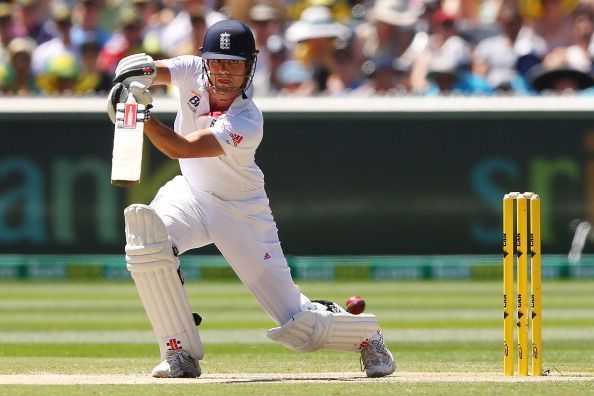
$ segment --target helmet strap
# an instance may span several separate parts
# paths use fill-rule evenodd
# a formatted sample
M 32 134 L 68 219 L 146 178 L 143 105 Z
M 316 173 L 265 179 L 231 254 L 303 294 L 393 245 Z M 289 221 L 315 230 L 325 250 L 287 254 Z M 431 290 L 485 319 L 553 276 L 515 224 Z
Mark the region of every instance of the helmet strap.
M 244 75 L 244 81 L 241 87 L 238 88 L 238 91 L 241 92 L 242 99 L 247 99 L 246 90 L 251 86 L 255 72 L 257 60 L 257 56 L 253 56 L 252 59 L 247 61 L 250 70 L 249 73 Z M 215 84 L 211 79 L 210 71 L 207 65 L 207 61 L 204 59 L 202 59 L 202 66 L 203 72 L 206 76 L 208 83 L 208 87 L 213 89 L 214 92 L 217 93 L 217 89 Z

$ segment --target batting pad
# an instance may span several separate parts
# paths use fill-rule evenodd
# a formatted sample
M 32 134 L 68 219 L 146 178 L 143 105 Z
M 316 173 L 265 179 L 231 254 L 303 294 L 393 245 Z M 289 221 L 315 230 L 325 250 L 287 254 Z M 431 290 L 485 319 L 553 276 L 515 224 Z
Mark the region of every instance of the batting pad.
M 335 313 L 327 311 L 302 311 L 294 316 L 291 320 L 282 326 L 267 330 L 267 337 L 299 352 L 310 352 L 323 349 L 337 350 L 351 352 L 359 352 L 362 343 L 366 342 L 369 338 L 379 330 L 379 324 L 375 315 L 367 314 L 354 315 L 347 313 Z
M 127 267 L 137 287 L 141 301 L 158 339 L 162 361 L 166 358 L 171 351 L 183 350 L 196 360 L 201 360 L 204 354 L 202 343 L 192 315 L 187 295 L 178 274 L 179 262 L 173 253 L 172 245 L 165 226 L 163 222 L 153 209 L 145 205 L 135 204 L 126 208 L 124 212 L 126 240 L 126 255 Z

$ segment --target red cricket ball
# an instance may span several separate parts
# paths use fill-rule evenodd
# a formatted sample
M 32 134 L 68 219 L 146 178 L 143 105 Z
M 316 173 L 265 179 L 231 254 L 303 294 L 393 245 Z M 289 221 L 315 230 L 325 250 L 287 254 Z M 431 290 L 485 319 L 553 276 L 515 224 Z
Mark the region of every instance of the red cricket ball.
M 365 309 L 366 304 L 364 299 L 362 297 L 358 296 L 351 296 L 346 302 L 346 311 L 352 314 L 357 315 L 363 313 Z

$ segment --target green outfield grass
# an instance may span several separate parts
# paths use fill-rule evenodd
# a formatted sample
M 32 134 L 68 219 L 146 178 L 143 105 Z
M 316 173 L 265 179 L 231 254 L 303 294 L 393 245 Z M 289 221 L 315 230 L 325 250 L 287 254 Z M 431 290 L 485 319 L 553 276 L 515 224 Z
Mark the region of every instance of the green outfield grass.
M 426 372 L 438 373 L 500 374 L 502 369 L 501 282 L 374 282 L 354 283 L 302 282 L 301 290 L 311 298 L 326 298 L 342 303 L 351 295 L 358 294 L 366 298 L 368 311 L 378 315 L 388 344 L 398 361 L 398 371 L 391 382 L 329 380 L 320 382 L 273 380 L 274 375 L 282 374 L 284 379 L 307 373 L 353 373 L 353 377 L 361 376 L 358 355 L 330 351 L 302 354 L 295 353 L 267 340 L 265 330 L 275 325 L 238 281 L 221 282 L 192 282 L 187 285 L 193 309 L 204 317 L 200 329 L 207 353 L 201 365 L 205 374 L 237 375 L 246 374 L 270 375 L 271 381 L 203 383 L 198 379 L 190 384 L 82 385 L 0 385 L 0 394 L 65 395 L 92 394 L 126 395 L 133 394 L 296 394 L 398 394 L 407 392 L 417 394 L 591 394 L 594 388 L 594 281 L 546 281 L 543 286 L 544 368 L 551 371 L 551 378 L 545 381 L 531 382 L 510 381 L 474 382 L 398 381 L 399 373 Z M 147 375 L 158 360 L 158 348 L 132 282 L 61 283 L 55 282 L 0 282 L 0 378 L 16 374 Z M 580 375 L 587 380 L 563 381 L 564 376 Z

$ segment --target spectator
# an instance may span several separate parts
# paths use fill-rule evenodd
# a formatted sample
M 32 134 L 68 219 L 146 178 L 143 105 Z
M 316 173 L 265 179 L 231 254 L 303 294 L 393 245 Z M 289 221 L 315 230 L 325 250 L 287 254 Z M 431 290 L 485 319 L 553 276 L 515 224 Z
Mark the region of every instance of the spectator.
M 304 10 L 299 21 L 292 24 L 286 31 L 286 38 L 293 46 L 293 56 L 313 71 L 314 83 L 311 94 L 320 93 L 327 93 L 328 81 L 337 75 L 338 68 L 336 57 L 337 46 L 344 45 L 351 36 L 351 31 L 347 26 L 334 22 L 328 8 L 321 6 L 314 6 Z
M 206 28 L 215 21 L 231 16 L 244 20 L 254 32 L 260 52 L 253 84 L 257 96 L 288 92 L 292 95 L 317 94 L 343 94 L 350 90 L 357 94 L 368 95 L 372 92 L 442 94 L 446 92 L 491 94 L 492 90 L 523 94 L 553 90 L 551 83 L 564 75 L 573 82 L 573 90 L 582 94 L 588 83 L 583 74 L 590 74 L 594 52 L 594 32 L 590 0 L 502 0 L 475 2 L 469 0 L 115 0 L 1 0 L 0 5 L 0 62 L 5 83 L 13 76 L 13 54 L 9 54 L 8 45 L 16 37 L 30 37 L 38 42 L 29 60 L 35 75 L 46 75 L 52 60 L 67 53 L 74 57 L 78 76 L 72 92 L 103 92 L 117 61 L 130 52 L 144 51 L 160 58 L 185 54 L 197 54 Z M 99 52 L 99 73 L 91 59 L 98 46 L 108 41 L 110 45 Z M 20 66 L 25 64 L 26 52 L 20 51 L 16 58 Z M 117 11 L 118 18 L 106 24 L 105 16 Z M 117 25 L 117 29 L 113 34 L 103 27 Z M 291 71 L 296 73 L 295 78 L 287 77 Z M 455 83 L 444 83 L 455 76 Z M 292 25 L 285 31 L 287 20 Z M 298 68 L 293 60 L 302 62 Z
M 531 74 L 531 82 L 534 88 L 540 93 L 575 94 L 579 91 L 584 91 L 594 86 L 594 81 L 591 75 L 582 71 L 564 65 L 560 65 L 549 68 L 545 65 L 535 68 Z
M 286 96 L 308 96 L 314 89 L 314 83 L 312 73 L 312 71 L 301 62 L 294 60 L 289 60 L 280 65 L 276 73 L 276 79 L 278 86 L 278 94 Z
M 191 34 L 192 31 L 191 14 L 195 9 L 203 9 L 207 27 L 222 19 L 226 19 L 225 15 L 213 10 L 206 4 L 204 0 L 177 0 L 182 4 L 182 8 L 168 25 L 164 28 L 161 39 L 161 43 L 164 53 L 170 56 L 175 56 L 183 52 L 192 41 Z
M 523 76 L 518 73 L 516 66 L 518 61 L 519 55 L 515 46 L 518 35 L 523 23 L 523 19 L 519 12 L 516 4 L 506 3 L 501 6 L 497 18 L 499 33 L 495 36 L 486 39 L 480 42 L 476 47 L 473 53 L 472 60 L 472 70 L 473 74 L 484 78 L 489 85 L 494 90 L 521 93 L 528 93 L 529 87 Z
M 410 92 L 409 70 L 409 65 L 403 64 L 389 56 L 383 55 L 378 58 L 365 61 L 361 67 L 363 75 L 366 77 L 365 82 L 353 92 L 356 95 L 366 96 L 383 95 L 403 95 Z
M 51 58 L 45 71 L 37 77 L 38 85 L 43 93 L 53 96 L 56 95 L 72 95 L 76 94 L 76 85 L 79 73 L 78 65 L 75 57 L 70 52 L 63 52 Z
M 566 64 L 571 67 L 586 72 L 592 71 L 592 40 L 594 33 L 594 28 L 592 10 L 589 6 L 584 5 L 576 9 L 572 15 L 571 36 L 571 42 L 567 47 L 553 50 L 562 52 Z
M 87 94 L 98 93 L 107 94 L 113 85 L 111 74 L 104 71 L 100 70 L 98 63 L 98 59 L 101 49 L 101 41 L 91 34 L 87 34 L 84 40 L 80 45 L 78 49 L 80 62 L 80 68 L 75 89 L 76 93 Z
M 72 41 L 71 32 L 72 23 L 71 21 L 72 15 L 69 7 L 66 3 L 58 2 L 52 7 L 51 14 L 51 20 L 49 24 L 50 28 L 54 33 L 55 37 L 38 46 L 33 53 L 32 60 L 32 64 L 33 70 L 36 75 L 43 75 L 47 70 L 49 64 L 53 57 L 63 54 L 65 52 L 75 56 L 76 48 Z
M 199 55 L 200 53 L 199 49 L 202 45 L 205 32 L 207 27 L 206 16 L 207 10 L 202 7 L 196 7 L 189 10 L 188 13 L 190 20 L 191 30 L 187 41 L 178 45 L 175 50 L 179 52 L 169 54 L 170 56 L 187 55 Z
M 107 41 L 110 38 L 111 34 L 100 26 L 101 7 L 103 3 L 103 0 L 75 0 L 75 5 L 73 11 L 73 25 L 71 34 L 73 42 L 77 47 L 83 44 L 89 35 L 93 36 L 97 43 L 102 47 Z
M 536 66 L 528 73 L 534 87 L 538 92 L 551 91 L 559 93 L 575 93 L 592 87 L 593 83 L 591 74 L 592 66 L 592 55 L 589 50 L 594 32 L 594 27 L 589 7 L 583 6 L 575 10 L 571 17 L 571 40 L 568 46 L 555 48 L 547 53 L 541 64 Z
M 522 3 L 527 4 L 532 3 L 533 7 L 532 10 L 524 9 L 531 14 L 526 15 L 526 27 L 532 29 L 535 35 L 543 39 L 547 47 L 547 52 L 555 48 L 567 46 L 571 40 L 571 14 L 580 1 L 550 0 L 539 0 L 538 2 L 532 1 L 523 1 Z
M 367 20 L 355 29 L 356 39 L 355 49 L 357 62 L 361 63 L 366 59 L 376 59 L 383 57 L 401 58 L 401 62 L 413 63 L 420 52 L 424 49 L 427 42 L 427 36 L 425 32 L 415 32 L 414 27 L 421 16 L 424 9 L 412 5 L 406 0 L 376 0 L 373 7 L 368 13 Z
M 459 0 L 457 10 L 448 10 L 451 14 L 457 15 L 460 19 L 466 25 L 477 27 L 484 26 L 482 27 L 488 26 L 494 23 L 498 12 L 497 8 L 501 5 L 501 2 L 491 1 L 461 0 Z
M 468 68 L 470 61 L 470 48 L 467 42 L 458 35 L 455 16 L 446 14 L 443 9 L 434 12 L 431 23 L 431 31 L 428 44 L 424 51 L 415 61 L 411 74 L 411 84 L 415 92 L 426 92 L 430 83 L 428 74 L 431 72 L 435 75 L 443 75 L 442 71 L 447 70 L 448 77 L 448 81 L 451 79 L 453 71 L 457 77 L 458 73 Z M 437 83 L 441 87 L 445 84 Z
M 12 39 L 16 37 L 12 9 L 11 4 L 3 2 L 0 2 L 0 61 L 4 63 L 9 62 L 9 58 L 7 50 L 8 46 Z
M 431 58 L 430 57 L 428 70 L 426 78 L 427 84 L 423 93 L 426 96 L 448 95 L 456 92 L 459 81 L 460 74 L 460 70 L 457 64 L 452 60 L 442 56 L 435 56 Z
M 344 0 L 289 0 L 284 2 L 287 3 L 287 15 L 290 20 L 298 20 L 305 9 L 312 6 L 322 6 L 327 7 L 330 11 L 333 19 L 343 24 L 347 24 L 352 20 L 351 5 L 352 1 Z
M 169 10 L 165 10 L 161 1 L 162 0 L 132 0 L 133 5 L 138 9 L 142 19 L 145 21 L 145 25 L 148 30 L 161 30 L 166 23 L 170 22 L 166 16 L 162 16 Z
M 170 23 L 174 16 L 172 11 L 164 7 L 160 0 L 132 0 L 132 2 L 138 11 L 144 24 L 144 29 L 142 33 L 144 45 L 149 53 L 158 54 L 161 59 L 167 57 L 163 50 L 161 41 L 164 29 Z
M 0 89 L 3 93 L 7 93 L 17 95 L 32 95 L 39 92 L 31 66 L 31 58 L 33 51 L 36 46 L 36 42 L 32 39 L 28 37 L 16 37 L 8 44 L 9 63 L 1 66 L 0 71 L 1 80 L 0 85 Z
M 145 52 L 143 45 L 143 22 L 137 8 L 133 6 L 126 6 L 121 9 L 119 16 L 119 28 L 111 37 L 104 46 L 99 55 L 99 69 L 109 74 L 113 74 L 118 63 L 124 57 L 133 53 Z
M 471 0 L 460 0 L 456 1 L 445 1 L 440 8 L 448 14 L 457 17 L 459 34 L 474 46 L 484 39 L 497 34 L 496 24 L 496 20 L 499 9 L 503 4 L 507 4 L 516 3 L 516 0 L 487 0 L 483 1 Z
M 569 7 L 567 2 L 563 0 L 542 0 L 537 2 L 525 0 L 519 4 L 531 4 L 532 8 L 524 7 L 525 21 L 518 35 L 515 48 L 519 55 L 518 66 L 520 73 L 526 76 L 531 68 L 539 64 L 549 52 L 559 47 L 566 47 L 571 44 L 572 24 L 570 15 L 578 2 L 575 2 Z
M 257 96 L 269 94 L 277 89 L 273 77 L 280 63 L 284 60 L 286 54 L 283 33 L 283 22 L 281 12 L 277 7 L 267 3 L 256 3 L 250 8 L 248 18 L 249 18 L 248 25 L 254 33 L 256 43 L 256 47 L 259 51 L 257 68 L 253 78 L 254 94 Z
M 14 11 L 17 35 L 22 36 L 27 36 L 35 40 L 38 45 L 53 38 L 54 36 L 50 30 L 49 32 L 45 23 L 44 23 L 47 17 L 44 7 L 44 2 L 40 0 L 18 0 L 14 2 Z

